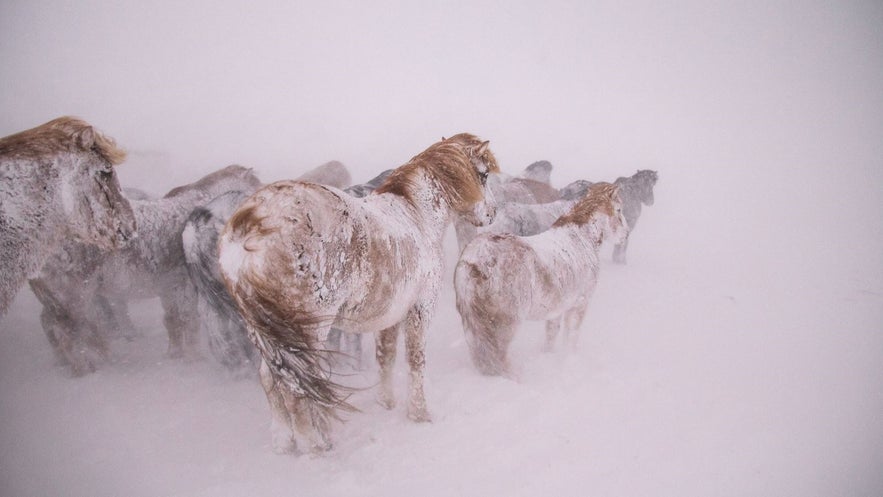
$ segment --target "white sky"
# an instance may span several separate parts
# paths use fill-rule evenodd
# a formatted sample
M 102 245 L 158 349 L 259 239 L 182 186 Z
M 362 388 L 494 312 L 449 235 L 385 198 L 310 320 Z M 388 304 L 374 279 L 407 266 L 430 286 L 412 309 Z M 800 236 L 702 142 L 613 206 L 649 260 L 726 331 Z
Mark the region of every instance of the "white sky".
M 158 188 L 165 189 L 235 161 L 258 168 L 268 181 L 286 177 L 335 157 L 347 163 L 359 181 L 382 169 L 400 164 L 442 136 L 466 130 L 490 139 L 505 169 L 516 171 L 538 158 L 552 160 L 561 183 L 580 177 L 604 177 L 640 167 L 724 168 L 751 165 L 779 168 L 815 167 L 839 174 L 845 166 L 878 175 L 883 142 L 883 6 L 878 2 L 508 2 L 479 1 L 459 2 L 207 2 L 5 1 L 0 6 L 0 60 L 4 69 L 0 103 L 0 134 L 7 135 L 64 114 L 79 115 L 107 132 L 132 152 L 133 167 L 122 176 L 143 183 L 140 167 L 154 176 L 157 164 L 176 169 Z

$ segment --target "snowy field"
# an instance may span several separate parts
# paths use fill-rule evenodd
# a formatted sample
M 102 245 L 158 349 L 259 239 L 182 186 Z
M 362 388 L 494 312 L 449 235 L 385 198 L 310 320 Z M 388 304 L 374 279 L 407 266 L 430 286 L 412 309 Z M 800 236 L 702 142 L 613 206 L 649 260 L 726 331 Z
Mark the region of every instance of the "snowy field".
M 788 196 L 790 206 L 764 216 L 782 197 L 700 189 L 676 171 L 660 171 L 655 206 L 647 208 L 634 234 L 628 266 L 613 265 L 605 253 L 601 281 L 584 325 L 578 349 L 541 353 L 542 324 L 525 325 L 515 342 L 513 360 L 519 369 L 519 381 L 481 376 L 472 368 L 453 298 L 449 272 L 455 258 L 453 233 L 448 234 L 448 281 L 428 337 L 427 394 L 434 422 L 418 425 L 407 420 L 403 406 L 387 412 L 374 402 L 375 364 L 347 380 L 366 389 L 353 396 L 361 411 L 337 427 L 335 449 L 323 456 L 279 456 L 270 449 L 268 406 L 256 378 L 230 379 L 210 358 L 186 363 L 168 360 L 158 301 L 144 301 L 132 306 L 141 337 L 114 345 L 115 362 L 95 374 L 73 380 L 56 366 L 40 327 L 36 300 L 23 290 L 0 325 L 0 494 L 11 496 L 64 495 L 70 496 L 413 495 L 727 495 L 875 496 L 883 493 L 883 383 L 879 369 L 883 363 L 883 287 L 880 238 L 827 237 L 832 228 L 843 234 L 860 233 L 862 217 L 841 215 L 787 190 L 786 183 L 769 187 Z M 400 401 L 406 393 L 407 368 L 399 356 L 397 382 Z M 805 183 L 798 188 L 816 192 L 823 185 Z
M 407 374 L 400 345 L 396 379 L 399 407 L 387 412 L 374 402 L 373 340 L 365 339 L 368 368 L 346 378 L 360 389 L 351 400 L 362 410 L 335 427 L 335 449 L 320 457 L 275 455 L 270 447 L 269 408 L 257 378 L 231 378 L 209 356 L 186 363 L 168 359 L 158 300 L 135 302 L 131 308 L 140 336 L 113 344 L 113 362 L 87 377 L 70 378 L 56 364 L 41 328 L 37 301 L 25 287 L 0 322 L 0 497 L 279 496 L 842 496 L 883 496 L 883 4 L 876 0 L 627 1 L 327 1 L 223 0 L 219 2 L 0 0 L 0 137 L 67 115 L 80 116 L 117 140 L 130 156 L 118 170 L 122 184 L 160 194 L 234 162 L 254 168 L 264 182 L 293 177 L 333 158 L 349 166 L 355 184 L 402 163 L 441 137 L 467 131 L 488 140 L 504 172 L 517 173 L 534 160 L 551 160 L 556 188 L 577 179 L 610 180 L 644 169 L 659 170 L 655 206 L 646 207 L 631 240 L 628 266 L 616 266 L 604 252 L 600 283 L 581 330 L 579 349 L 542 353 L 543 323 L 524 325 L 512 347 L 519 381 L 479 376 L 471 364 L 452 293 L 455 238 L 448 232 L 445 285 L 427 339 L 426 393 L 433 423 L 414 425 L 404 414 Z

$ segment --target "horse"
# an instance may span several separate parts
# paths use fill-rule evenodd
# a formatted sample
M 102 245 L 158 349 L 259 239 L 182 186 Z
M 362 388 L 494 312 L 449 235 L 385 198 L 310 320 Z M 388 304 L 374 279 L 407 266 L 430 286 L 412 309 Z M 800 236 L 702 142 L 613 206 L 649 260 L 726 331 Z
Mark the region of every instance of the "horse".
M 124 304 L 130 299 L 159 297 L 164 311 L 164 323 L 169 336 L 168 354 L 172 357 L 195 357 L 198 340 L 195 290 L 188 276 L 181 241 L 181 234 L 188 214 L 197 206 L 222 192 L 237 188 L 257 187 L 260 182 L 250 169 L 234 165 L 214 172 L 193 183 L 177 187 L 158 200 L 130 200 L 138 227 L 137 235 L 125 248 L 111 251 L 74 242 L 67 243 L 61 253 L 46 262 L 39 276 L 30 281 L 32 290 L 43 305 L 42 324 L 57 357 L 76 377 L 93 371 L 108 357 L 107 339 L 115 326 L 131 326 Z
M 599 271 L 599 248 L 604 238 L 621 239 L 628 233 L 617 186 L 607 183 L 596 183 L 590 187 L 587 195 L 556 221 L 551 228 L 534 236 L 522 237 L 510 234 L 483 234 L 477 237 L 463 250 L 454 272 L 455 302 L 460 315 L 473 364 L 484 375 L 511 375 L 512 371 L 507 357 L 508 347 L 522 322 L 528 320 L 546 320 L 546 350 L 552 350 L 563 321 L 567 335 L 573 345 L 597 282 Z
M 642 204 L 649 206 L 654 205 L 654 196 L 653 189 L 658 179 L 658 172 L 650 170 L 640 170 L 630 177 L 620 177 L 615 180 L 615 184 L 620 187 L 620 193 L 623 203 L 623 211 L 631 233 L 634 229 L 642 210 Z M 626 252 L 630 236 L 614 246 L 613 257 L 614 262 L 626 265 Z
M 225 192 L 204 205 L 193 210 L 189 216 L 181 235 L 188 272 L 197 290 L 200 325 L 209 339 L 210 351 L 221 364 L 233 371 L 247 371 L 257 358 L 256 349 L 248 339 L 245 324 L 223 281 L 218 262 L 218 241 L 221 230 L 236 210 L 257 188 Z M 355 197 L 364 197 L 379 186 L 393 170 L 387 170 L 366 183 L 346 187 L 343 191 Z M 358 334 L 347 334 L 346 343 L 352 355 L 357 358 L 361 358 L 361 340 Z M 341 333 L 333 328 L 329 338 L 332 348 L 341 350 Z M 307 172 L 297 179 L 322 177 L 316 172 L 327 168 L 321 167 Z M 331 176 L 325 175 L 325 180 L 334 180 Z
M 331 160 L 301 175 L 298 179 L 302 181 L 306 181 L 331 186 L 342 189 L 350 186 L 352 181 L 349 171 L 344 164 L 335 160 Z
M 504 174 L 496 174 L 490 177 L 488 183 L 496 201 L 528 204 L 548 203 L 559 199 L 559 192 L 548 184 L 548 174 L 553 166 L 547 161 L 539 161 L 530 165 L 518 176 L 514 177 Z M 478 229 L 473 225 L 458 217 L 453 222 L 460 252 L 478 233 Z M 547 181 L 541 181 L 536 178 L 545 179 Z
M 4 185 L 0 191 L 0 318 L 4 315 L 14 296 L 27 280 L 38 272 L 48 258 L 69 238 L 109 249 L 123 247 L 135 233 L 135 220 L 131 207 L 122 194 L 114 166 L 124 162 L 125 152 L 116 145 L 113 139 L 104 135 L 82 120 L 71 117 L 61 117 L 39 126 L 0 139 L 0 176 Z
M 225 226 L 218 246 L 222 275 L 247 325 L 248 335 L 261 353 L 260 378 L 271 408 L 273 449 L 281 453 L 297 452 L 297 438 L 303 438 L 312 453 L 331 449 L 330 422 L 342 411 L 356 410 L 347 400 L 347 389 L 330 378 L 329 353 L 318 347 L 332 325 L 349 332 L 376 333 L 376 358 L 380 367 L 379 404 L 390 410 L 396 405 L 391 381 L 398 333 L 403 329 L 410 374 L 408 417 L 415 422 L 430 421 L 423 386 L 425 355 L 425 331 L 434 313 L 443 274 L 443 235 L 453 216 L 460 215 L 479 225 L 489 224 L 494 218 L 494 200 L 487 186 L 487 176 L 500 170 L 487 142 L 465 132 L 435 143 L 392 172 L 375 192 L 360 200 L 332 187 L 296 181 L 278 181 L 259 190 L 236 211 Z

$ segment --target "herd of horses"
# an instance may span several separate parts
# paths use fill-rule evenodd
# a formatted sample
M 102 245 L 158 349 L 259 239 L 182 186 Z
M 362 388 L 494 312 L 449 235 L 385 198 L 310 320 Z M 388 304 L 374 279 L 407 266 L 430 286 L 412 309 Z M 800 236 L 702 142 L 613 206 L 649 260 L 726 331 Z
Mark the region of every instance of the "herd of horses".
M 502 172 L 487 142 L 464 132 L 434 143 L 398 168 L 387 170 L 364 184 L 350 185 L 350 173 L 337 161 L 317 167 L 296 179 L 263 184 L 250 169 L 230 165 L 158 198 L 120 186 L 114 169 L 126 156 L 113 140 L 81 120 L 64 116 L 37 127 L 0 139 L 0 316 L 5 313 L 16 293 L 27 283 L 42 305 L 41 324 L 58 360 L 75 376 L 94 371 L 111 356 L 110 339 L 133 334 L 127 301 L 158 296 L 163 309 L 171 357 L 194 356 L 201 337 L 206 337 L 212 355 L 232 372 L 258 373 L 271 409 L 273 448 L 283 453 L 327 451 L 332 445 L 332 423 L 345 411 L 356 410 L 347 400 L 352 389 L 332 379 L 340 357 L 361 361 L 361 334 L 373 333 L 379 370 L 378 403 L 391 410 L 396 404 L 392 380 L 399 334 L 403 334 L 409 371 L 408 418 L 418 422 L 431 420 L 424 392 L 425 338 L 443 283 L 444 235 L 453 224 L 461 254 L 454 270 L 454 296 L 473 363 L 482 374 L 511 376 L 507 350 L 522 322 L 533 320 L 546 322 L 546 347 L 552 349 L 561 328 L 573 343 L 598 280 L 601 244 L 612 242 L 614 262 L 625 263 L 628 240 L 644 205 L 652 205 L 657 173 L 646 169 L 611 183 L 580 180 L 556 190 L 549 182 L 552 165 L 544 160 L 530 165 L 517 177 Z

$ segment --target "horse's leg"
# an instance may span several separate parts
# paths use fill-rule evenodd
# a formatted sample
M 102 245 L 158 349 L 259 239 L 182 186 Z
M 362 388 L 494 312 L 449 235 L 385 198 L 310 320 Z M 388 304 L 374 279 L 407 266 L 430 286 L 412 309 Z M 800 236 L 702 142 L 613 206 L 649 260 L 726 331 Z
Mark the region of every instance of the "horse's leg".
M 353 357 L 354 367 L 358 370 L 362 370 L 364 366 L 362 359 L 362 335 L 359 333 L 348 333 L 345 335 L 348 346 L 348 350 Z
M 380 370 L 380 390 L 378 394 L 378 402 L 387 409 L 392 409 L 395 405 L 395 399 L 392 382 L 392 369 L 395 362 L 397 342 L 400 324 L 397 324 L 376 333 L 375 337 L 376 343 L 376 357 Z
M 577 347 L 579 335 L 579 329 L 583 321 L 588 305 L 588 299 L 586 302 L 567 311 L 564 317 L 565 333 L 565 338 L 568 348 L 573 349 Z
M 408 417 L 412 420 L 418 422 L 428 422 L 432 420 L 427 408 L 424 391 L 425 349 L 425 336 L 426 314 L 421 307 L 417 306 L 409 312 L 406 321 L 405 345 L 410 371 L 410 387 L 408 411 Z
M 554 351 L 556 339 L 561 327 L 561 316 L 556 317 L 546 321 L 546 339 L 544 347 L 544 352 L 550 352 Z
M 626 264 L 626 252 L 628 244 L 628 238 L 625 238 L 622 242 L 614 246 L 613 255 L 613 262 L 620 264 Z
M 296 452 L 296 443 L 293 436 L 293 424 L 282 393 L 283 384 L 275 378 L 266 362 L 262 359 L 259 371 L 261 382 L 267 397 L 271 412 L 271 432 L 273 451 L 282 454 L 290 454 Z
M 164 310 L 164 323 L 169 336 L 169 346 L 168 353 L 172 358 L 185 357 L 194 358 L 198 355 L 196 349 L 198 338 L 198 314 L 195 289 L 188 279 L 183 281 L 177 286 L 170 288 L 159 296 Z

